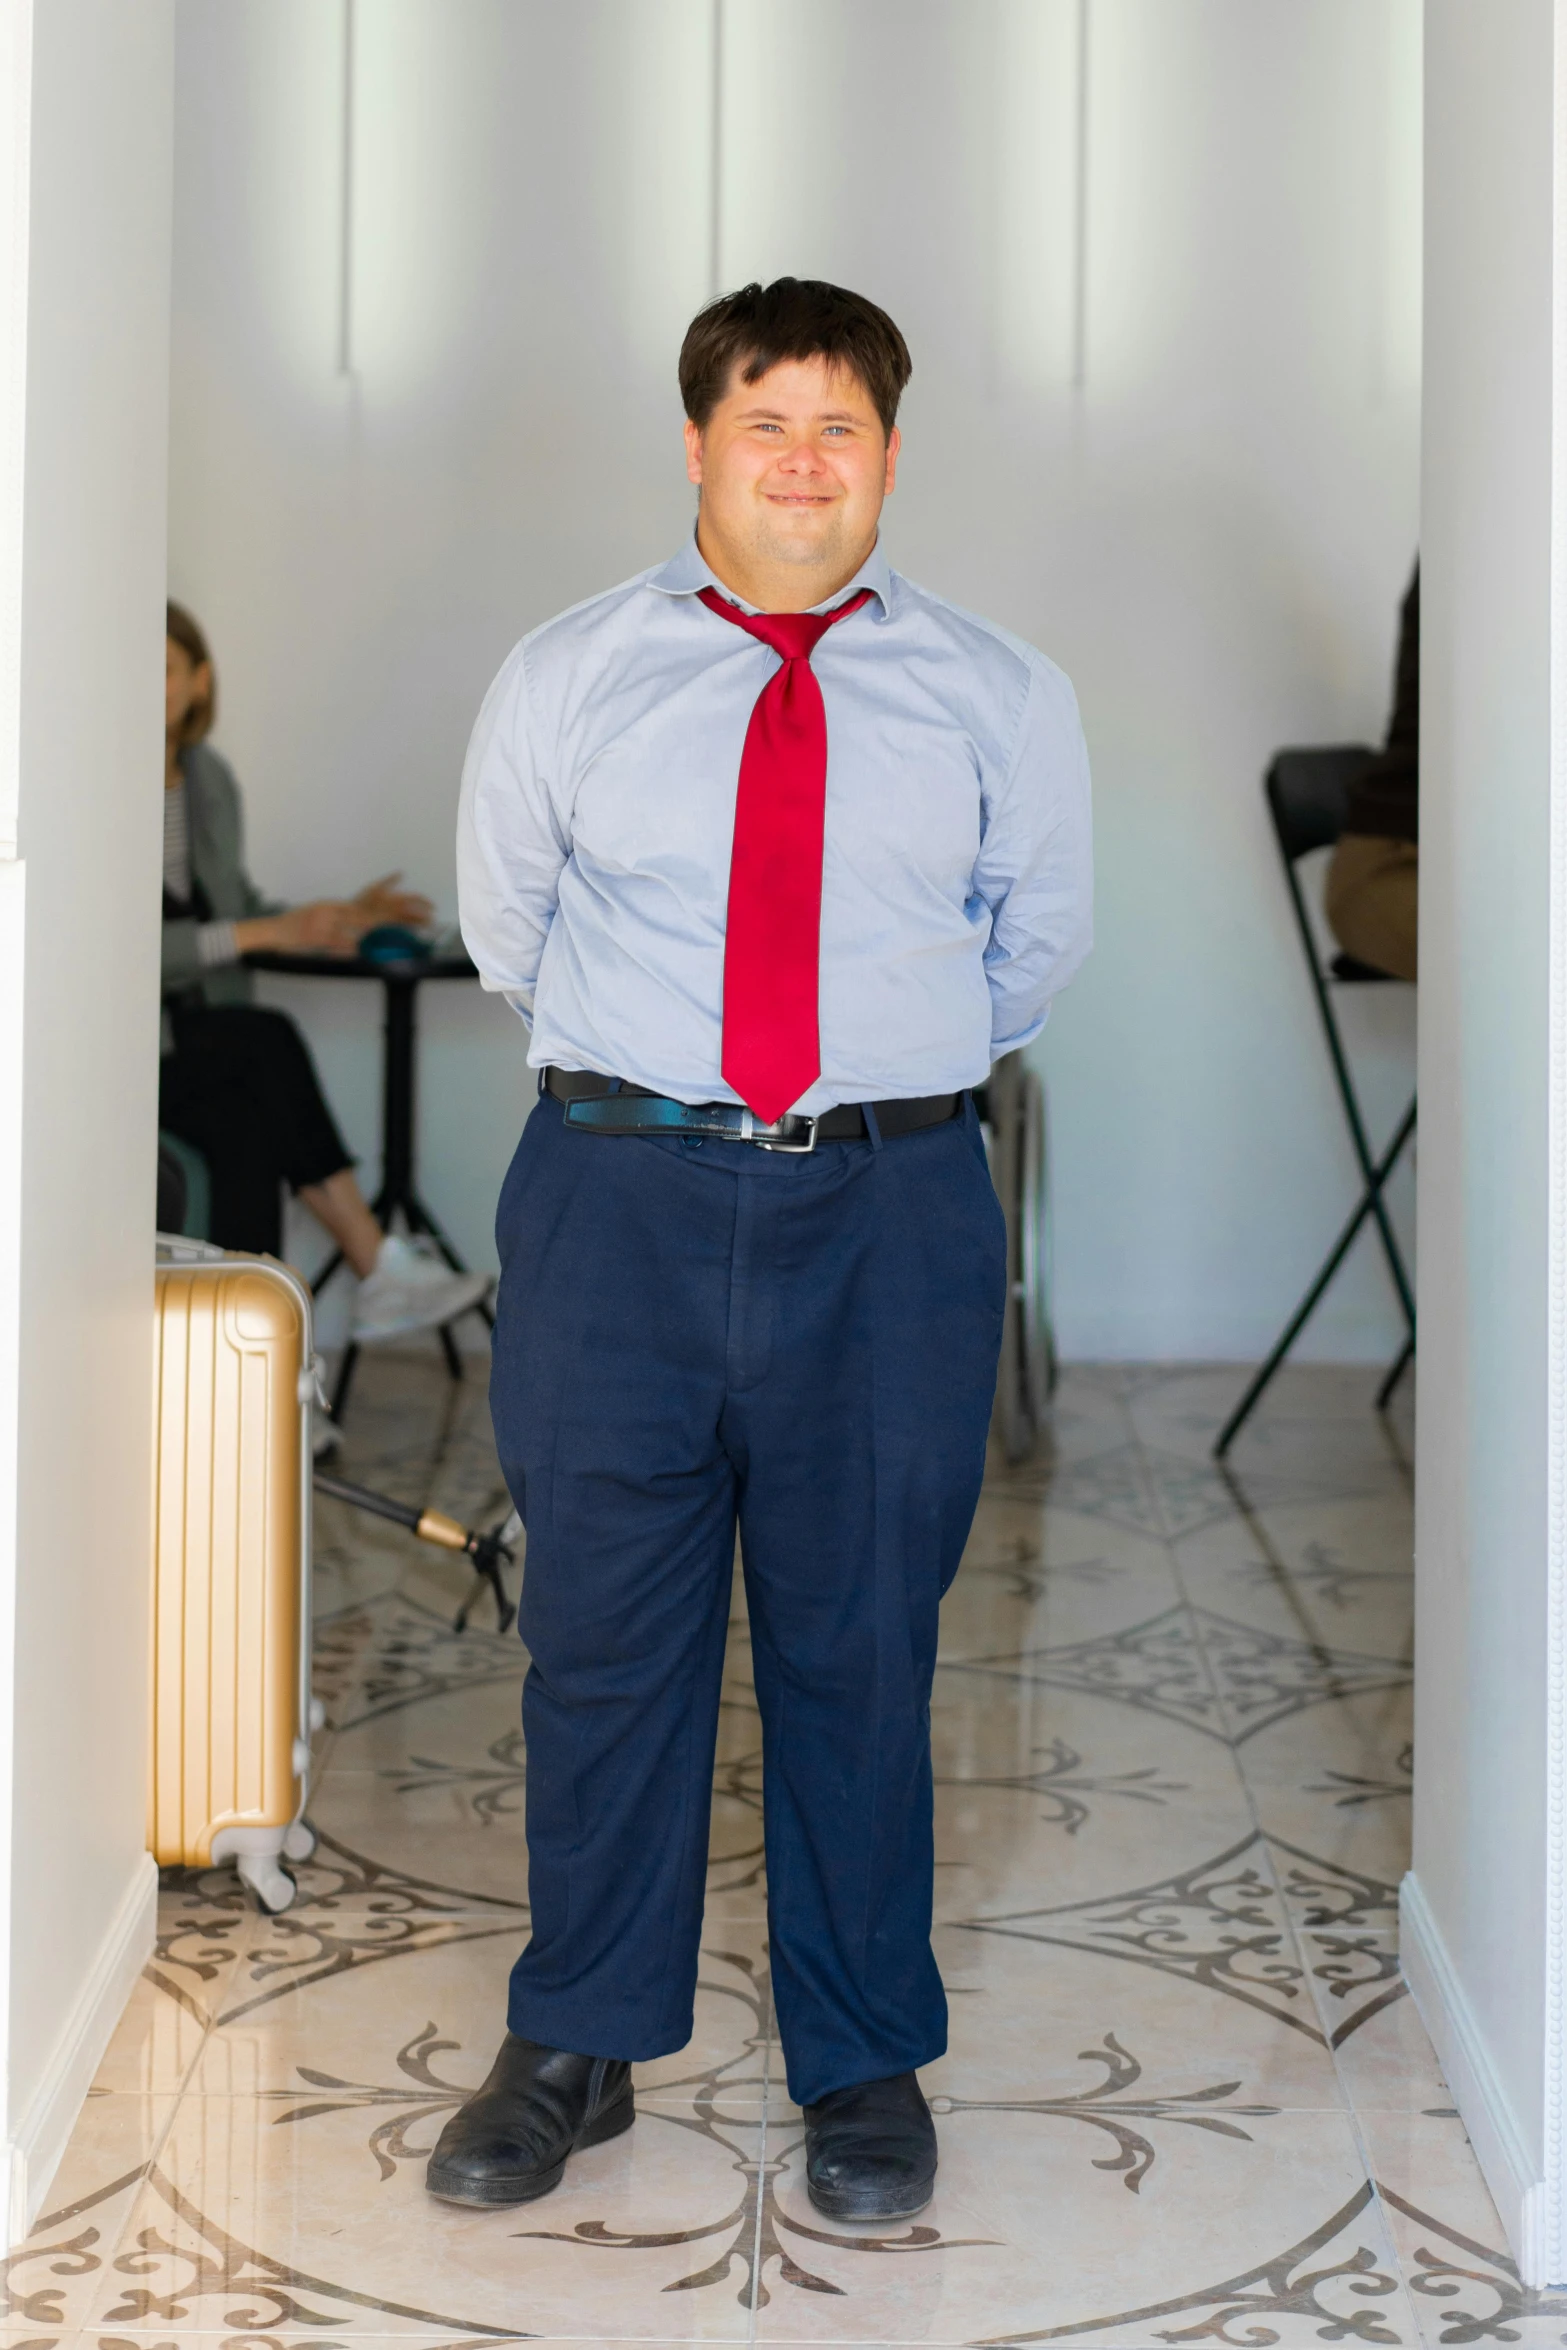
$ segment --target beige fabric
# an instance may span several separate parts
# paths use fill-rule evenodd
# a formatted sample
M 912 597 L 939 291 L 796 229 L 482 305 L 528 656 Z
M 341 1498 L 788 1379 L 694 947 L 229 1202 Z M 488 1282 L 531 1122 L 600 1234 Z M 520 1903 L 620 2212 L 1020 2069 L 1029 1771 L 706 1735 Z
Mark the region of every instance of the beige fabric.
M 1365 964 L 1411 982 L 1417 979 L 1418 846 L 1410 841 L 1345 834 L 1334 849 L 1326 880 L 1325 909 L 1328 921 L 1343 950 Z

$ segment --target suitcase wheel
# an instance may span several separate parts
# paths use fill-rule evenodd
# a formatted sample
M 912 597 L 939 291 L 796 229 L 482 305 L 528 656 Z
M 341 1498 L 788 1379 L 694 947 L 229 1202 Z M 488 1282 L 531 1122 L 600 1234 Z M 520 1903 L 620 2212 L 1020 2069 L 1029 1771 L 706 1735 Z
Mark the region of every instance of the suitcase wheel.
M 288 1860 L 297 1863 L 308 1861 L 313 1855 L 317 1847 L 317 1833 L 307 1821 L 297 1819 L 285 1832 L 283 1843 L 283 1853 Z
M 284 1911 L 293 1903 L 297 1892 L 295 1880 L 281 1866 L 276 1855 L 246 1854 L 238 1856 L 237 1868 L 240 1878 L 254 1891 L 263 1907 L 273 1915 Z

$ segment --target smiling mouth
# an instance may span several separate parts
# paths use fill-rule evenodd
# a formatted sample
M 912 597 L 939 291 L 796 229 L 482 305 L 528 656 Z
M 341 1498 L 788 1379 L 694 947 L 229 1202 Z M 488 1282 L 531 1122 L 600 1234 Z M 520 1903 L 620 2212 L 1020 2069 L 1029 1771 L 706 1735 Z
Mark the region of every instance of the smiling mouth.
M 769 502 L 791 506 L 824 506 L 834 501 L 829 496 L 806 493 L 799 494 L 764 493 Z

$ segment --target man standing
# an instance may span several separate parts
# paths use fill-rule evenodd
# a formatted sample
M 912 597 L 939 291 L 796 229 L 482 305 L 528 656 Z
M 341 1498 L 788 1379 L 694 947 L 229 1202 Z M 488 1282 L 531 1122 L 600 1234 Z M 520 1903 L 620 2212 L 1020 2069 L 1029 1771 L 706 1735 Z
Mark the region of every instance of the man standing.
M 937 2145 L 915 2071 L 945 2049 L 946 2001 L 930 1945 L 933 1853 L 929 1709 L 940 1599 L 956 1571 L 979 1494 L 1004 1300 L 1004 1233 L 969 1092 L 999 1055 L 1030 1040 L 1089 945 L 1089 777 L 1071 686 L 1038 652 L 893 573 L 877 538 L 900 447 L 894 419 L 911 363 L 899 329 L 871 302 L 826 283 L 785 279 L 719 299 L 691 325 L 679 361 L 697 531 L 673 560 L 547 623 L 514 650 L 484 702 L 465 769 L 457 844 L 463 932 L 483 978 L 528 1020 L 542 1089 L 502 1191 L 492 1406 L 503 1471 L 528 1529 L 521 1627 L 532 1659 L 524 1695 L 531 1939 L 512 1974 L 506 2042 L 484 2087 L 445 2127 L 428 2168 L 430 2190 L 462 2204 L 516 2204 L 553 2188 L 570 2153 L 632 2124 L 631 2064 L 679 2050 L 692 2028 L 719 1693 L 738 1525 L 763 1733 L 770 1958 L 790 2093 L 805 2109 L 809 2195 L 834 2218 L 906 2216 L 931 2198 Z

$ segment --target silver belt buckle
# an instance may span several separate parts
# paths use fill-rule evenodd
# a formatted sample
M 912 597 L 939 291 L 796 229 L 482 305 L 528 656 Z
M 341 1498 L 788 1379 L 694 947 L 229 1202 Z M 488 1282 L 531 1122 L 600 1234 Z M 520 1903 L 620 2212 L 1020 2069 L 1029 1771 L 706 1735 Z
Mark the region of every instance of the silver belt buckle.
M 742 1114 L 739 1139 L 765 1149 L 788 1155 L 811 1155 L 817 1147 L 819 1118 L 786 1113 L 784 1118 L 771 1124 L 764 1124 L 756 1120 L 752 1112 L 747 1108 Z M 803 1126 L 809 1130 L 804 1140 L 786 1139 L 783 1129 L 790 1124 Z

